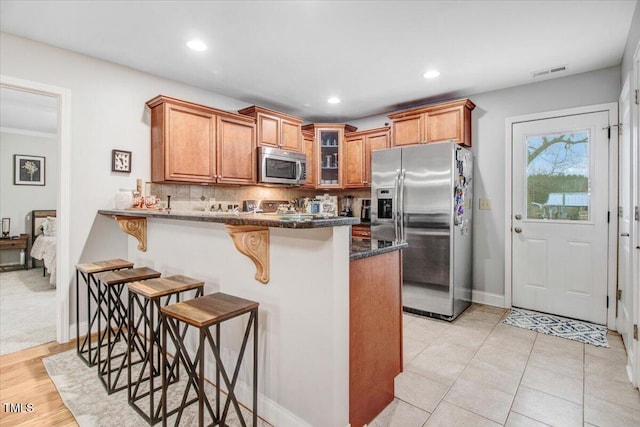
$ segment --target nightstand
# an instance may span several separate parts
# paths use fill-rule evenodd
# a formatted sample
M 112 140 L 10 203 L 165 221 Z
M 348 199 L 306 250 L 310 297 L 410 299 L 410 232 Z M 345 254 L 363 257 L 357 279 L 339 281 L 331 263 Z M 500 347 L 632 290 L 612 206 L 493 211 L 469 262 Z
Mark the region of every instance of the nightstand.
M 21 269 L 28 270 L 28 253 L 30 234 L 21 234 L 20 236 L 0 239 L 0 251 L 11 250 L 19 250 L 21 254 L 21 263 L 0 266 L 0 271 L 5 271 Z

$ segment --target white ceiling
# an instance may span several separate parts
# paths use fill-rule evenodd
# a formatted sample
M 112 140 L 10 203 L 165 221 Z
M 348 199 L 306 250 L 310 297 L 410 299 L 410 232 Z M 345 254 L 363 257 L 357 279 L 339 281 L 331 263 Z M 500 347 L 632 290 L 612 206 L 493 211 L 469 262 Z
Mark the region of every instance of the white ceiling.
M 4 87 L 0 87 L 0 129 L 4 132 L 14 132 L 23 133 L 25 131 L 45 137 L 48 136 L 54 137 L 57 132 L 57 99 L 53 97 Z
M 313 121 L 346 121 L 436 100 L 453 98 L 532 82 L 541 79 L 571 75 L 620 64 L 636 1 L 255 1 L 4 1 L 0 2 L 0 27 L 2 31 L 57 46 L 213 91 L 250 103 L 269 107 Z M 194 36 L 201 39 L 210 47 L 205 53 L 187 50 L 185 43 Z M 568 70 L 534 80 L 531 73 L 565 64 Z M 421 75 L 430 68 L 439 69 L 441 77 L 426 81 Z M 341 104 L 331 105 L 326 102 L 331 95 L 341 97 Z

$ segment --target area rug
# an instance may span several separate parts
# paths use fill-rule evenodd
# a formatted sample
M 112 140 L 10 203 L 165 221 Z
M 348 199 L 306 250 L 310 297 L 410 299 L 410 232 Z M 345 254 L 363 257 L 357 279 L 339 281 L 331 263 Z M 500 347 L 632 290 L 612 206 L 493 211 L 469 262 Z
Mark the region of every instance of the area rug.
M 42 275 L 42 269 L 32 269 L 28 270 L 19 270 L 0 273 L 0 355 L 4 355 L 56 340 L 56 288 L 49 284 L 49 278 Z
M 608 329 L 604 326 L 543 313 L 516 308 L 512 308 L 510 313 L 503 323 L 510 325 L 572 340 L 601 347 L 609 347 L 606 335 Z
M 135 427 L 148 425 L 138 413 L 128 404 L 127 395 L 127 389 L 108 395 L 98 377 L 97 367 L 88 367 L 76 354 L 75 349 L 42 359 L 44 364 L 64 403 L 69 409 L 81 427 L 105 426 L 122 427 Z M 186 375 L 181 374 L 179 383 L 169 388 L 168 399 L 170 408 L 177 406 L 182 396 L 182 391 L 186 383 Z M 180 421 L 180 426 L 198 426 L 197 404 L 193 404 L 186 409 Z M 231 407 L 225 424 L 229 426 L 241 426 L 240 421 Z M 215 388 L 211 385 L 205 382 L 205 389 L 213 408 L 215 408 Z M 247 424 L 251 424 L 251 412 L 242 407 L 243 418 Z M 205 425 L 209 425 L 212 421 L 205 409 Z M 168 418 L 168 425 L 175 425 L 175 416 Z M 260 418 L 257 425 L 264 427 L 269 427 Z

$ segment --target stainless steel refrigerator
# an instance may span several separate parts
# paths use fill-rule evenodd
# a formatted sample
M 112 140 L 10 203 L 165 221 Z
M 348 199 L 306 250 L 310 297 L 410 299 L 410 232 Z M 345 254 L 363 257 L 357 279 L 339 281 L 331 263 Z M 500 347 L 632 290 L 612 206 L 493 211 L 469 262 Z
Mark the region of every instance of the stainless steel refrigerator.
M 381 247 L 400 241 L 407 242 L 408 246 L 403 252 L 403 307 L 405 311 L 452 321 L 470 305 L 472 278 L 472 187 L 473 159 L 470 151 L 452 142 L 444 142 L 379 150 L 372 153 L 371 233 L 372 244 Z

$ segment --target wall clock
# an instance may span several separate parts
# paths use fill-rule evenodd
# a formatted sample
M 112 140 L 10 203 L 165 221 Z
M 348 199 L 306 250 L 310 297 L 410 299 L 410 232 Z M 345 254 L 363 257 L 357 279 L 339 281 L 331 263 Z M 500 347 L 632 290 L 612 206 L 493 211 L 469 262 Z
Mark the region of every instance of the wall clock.
M 130 151 L 116 150 L 112 150 L 112 171 L 117 172 L 122 172 L 131 173 L 131 160 L 132 154 Z

